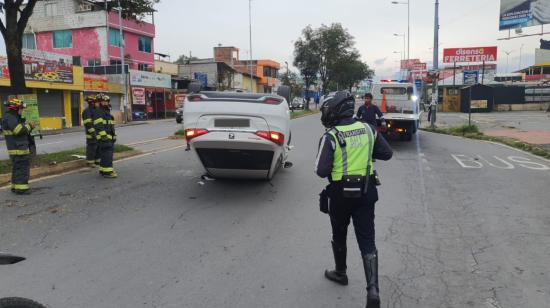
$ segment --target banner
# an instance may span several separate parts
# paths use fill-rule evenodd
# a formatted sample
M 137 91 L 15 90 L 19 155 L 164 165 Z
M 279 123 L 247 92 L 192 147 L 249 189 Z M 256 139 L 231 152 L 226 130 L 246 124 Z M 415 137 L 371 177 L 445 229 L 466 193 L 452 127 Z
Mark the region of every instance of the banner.
M 479 75 L 479 71 L 464 71 L 463 74 L 463 79 L 464 77 L 463 84 L 466 85 L 474 85 L 478 83 Z
M 32 81 L 39 81 L 61 83 L 73 83 L 73 70 L 72 57 L 70 56 L 56 54 L 34 50 L 24 49 L 22 57 L 23 58 L 25 79 Z M 0 61 L 0 66 L 1 78 L 10 79 L 7 58 L 2 58 Z
M 35 128 L 33 131 L 33 135 L 41 130 L 40 125 L 40 119 L 38 106 L 37 95 L 35 94 L 25 94 L 23 95 L 9 95 L 8 100 L 14 97 L 21 99 L 26 104 L 26 108 L 23 111 L 22 117 L 24 117 L 27 123 L 35 123 Z
M 420 63 L 414 63 L 411 68 L 412 71 L 426 71 L 427 69 L 427 63 L 422 63 L 418 62 Z
M 414 66 L 413 65 L 421 62 L 420 59 L 410 59 L 406 60 L 401 60 L 401 69 L 406 70 L 412 70 L 410 69 Z
M 497 59 L 497 46 L 491 46 L 489 47 L 483 47 L 461 48 L 452 48 L 444 49 L 443 60 L 444 63 L 450 63 L 473 62 L 495 62 Z
M 547 24 L 550 22 L 550 6 L 548 1 L 518 0 L 501 0 L 499 27 L 500 30 L 505 30 L 517 28 L 536 26 Z
M 101 92 L 108 91 L 108 77 L 104 75 L 84 74 L 84 88 L 86 91 L 90 91 Z
M 208 86 L 208 77 L 207 73 L 195 72 L 193 73 L 194 77 L 192 77 L 196 80 L 198 80 L 204 88 Z
M 146 104 L 145 89 L 146 88 L 142 88 L 132 87 L 132 92 L 133 104 L 138 105 L 144 105 Z
M 130 74 L 130 82 L 132 86 L 150 87 L 161 88 L 166 88 L 170 89 L 172 85 L 171 84 L 171 76 L 166 74 L 155 73 L 151 72 L 134 70 L 129 70 Z

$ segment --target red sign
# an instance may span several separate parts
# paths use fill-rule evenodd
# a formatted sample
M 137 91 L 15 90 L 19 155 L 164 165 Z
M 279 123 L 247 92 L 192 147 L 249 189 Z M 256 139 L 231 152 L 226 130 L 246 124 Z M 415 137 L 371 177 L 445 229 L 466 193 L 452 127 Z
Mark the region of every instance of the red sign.
M 145 88 L 143 88 L 133 87 L 132 90 L 133 104 L 140 105 L 144 105 L 146 104 L 145 93 Z
M 443 62 L 446 63 L 476 62 L 495 62 L 497 59 L 497 46 L 492 46 L 490 47 L 485 47 L 463 48 L 452 48 L 444 49 Z
M 413 65 L 419 63 L 420 63 L 420 59 L 409 59 L 407 60 L 401 60 L 401 69 L 408 70 L 412 69 Z
M 411 70 L 414 71 L 426 71 L 427 69 L 427 63 L 415 63 L 414 65 L 413 63 Z
M 153 113 L 154 111 L 153 107 L 151 106 L 147 106 L 147 113 Z
M 108 79 L 106 75 L 102 75 L 84 74 L 84 89 L 88 91 L 94 91 L 99 92 L 104 91 L 108 91 Z

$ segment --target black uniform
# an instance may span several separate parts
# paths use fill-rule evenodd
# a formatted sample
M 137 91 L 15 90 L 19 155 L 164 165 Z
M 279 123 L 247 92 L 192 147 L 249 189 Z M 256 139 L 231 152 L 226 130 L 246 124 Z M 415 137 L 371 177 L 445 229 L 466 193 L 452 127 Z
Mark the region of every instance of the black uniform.
M 86 159 L 88 164 L 94 164 L 99 165 L 100 159 L 99 149 L 98 145 L 98 141 L 96 137 L 96 132 L 94 126 L 94 121 L 98 116 L 98 110 L 90 105 L 83 111 L 82 115 L 83 123 L 85 127 L 86 135 Z
M 326 133 L 321 139 L 319 151 L 316 163 L 316 171 L 317 175 L 323 178 L 328 178 L 330 183 L 327 189 L 330 201 L 329 206 L 329 212 L 333 233 L 333 242 L 335 246 L 342 248 L 346 247 L 347 229 L 352 217 L 358 244 L 363 255 L 370 254 L 376 251 L 374 221 L 374 214 L 375 202 L 378 201 L 378 194 L 374 178 L 369 181 L 369 185 L 367 190 L 367 194 L 360 198 L 354 199 L 347 199 L 342 196 L 341 182 L 333 182 L 330 178 L 332 172 L 334 152 L 336 147 L 336 141 L 330 134 Z M 373 150 L 373 158 L 383 160 L 387 160 L 391 159 L 393 152 L 386 140 L 378 134 L 377 135 Z M 350 118 L 340 121 L 338 126 L 354 124 L 355 120 Z
M 2 120 L 2 126 L 8 151 L 12 164 L 12 190 L 19 192 L 26 192 L 29 188 L 28 184 L 30 172 L 30 157 L 29 140 L 32 138 L 30 134 L 32 130 L 31 126 L 25 122 L 25 119 L 20 116 L 17 111 L 12 110 L 8 110 L 5 114 Z
M 98 108 L 97 117 L 93 122 L 100 153 L 100 166 L 99 170 L 101 174 L 110 174 L 114 173 L 113 164 L 114 142 L 116 141 L 116 137 L 114 123 L 114 117 L 110 113 L 110 109 L 101 107 L 103 108 Z

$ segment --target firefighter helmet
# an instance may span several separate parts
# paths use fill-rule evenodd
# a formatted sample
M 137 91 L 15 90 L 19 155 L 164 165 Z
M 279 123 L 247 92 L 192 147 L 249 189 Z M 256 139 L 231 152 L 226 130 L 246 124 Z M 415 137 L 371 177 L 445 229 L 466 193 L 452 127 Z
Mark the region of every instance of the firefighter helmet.
M 17 110 L 22 108 L 26 108 L 26 106 L 23 100 L 16 98 L 10 98 L 6 104 L 9 110 Z

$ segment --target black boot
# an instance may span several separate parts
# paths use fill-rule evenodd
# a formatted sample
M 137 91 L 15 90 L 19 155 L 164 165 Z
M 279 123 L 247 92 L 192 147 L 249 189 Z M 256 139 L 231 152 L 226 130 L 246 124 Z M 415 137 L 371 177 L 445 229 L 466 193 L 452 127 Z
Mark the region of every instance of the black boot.
M 335 270 L 325 270 L 325 277 L 330 280 L 339 284 L 344 285 L 348 285 L 348 278 L 346 274 L 346 260 L 347 250 L 346 246 L 338 246 L 332 241 L 332 246 L 335 262 Z
M 362 256 L 363 260 L 364 269 L 366 277 L 367 283 L 367 301 L 366 308 L 379 308 L 380 306 L 379 288 L 378 279 L 378 263 L 377 250 L 374 254 L 367 254 Z

